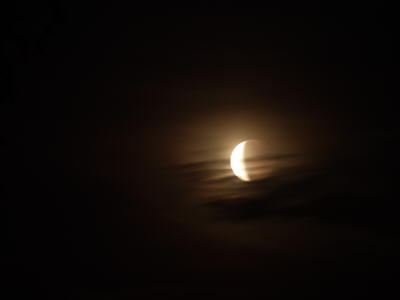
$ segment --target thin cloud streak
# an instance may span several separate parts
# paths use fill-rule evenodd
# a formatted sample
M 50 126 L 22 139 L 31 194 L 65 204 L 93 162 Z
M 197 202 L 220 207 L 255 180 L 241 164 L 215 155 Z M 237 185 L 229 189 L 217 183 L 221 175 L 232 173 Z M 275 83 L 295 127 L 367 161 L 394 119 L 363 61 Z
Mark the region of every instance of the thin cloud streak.
M 203 201 L 200 205 L 203 209 L 208 209 L 211 213 L 213 221 L 246 222 L 264 219 L 307 219 L 329 224 L 344 226 L 351 225 L 372 228 L 394 232 L 398 226 L 394 210 L 391 210 L 395 196 L 387 193 L 387 187 L 392 190 L 393 186 L 382 182 L 380 174 L 368 174 L 365 170 L 368 164 L 376 164 L 380 157 L 377 152 L 374 156 L 367 155 L 360 161 L 351 156 L 338 157 L 327 163 L 310 167 L 297 165 L 291 161 L 302 156 L 295 154 L 265 157 L 257 160 L 261 163 L 276 163 L 276 166 L 268 177 L 262 180 L 244 183 L 239 181 L 232 173 L 227 160 L 206 161 L 174 167 L 175 172 L 189 182 Z M 393 168 L 387 168 L 383 166 L 381 171 L 388 173 Z M 379 186 L 386 187 L 385 192 L 379 193 Z

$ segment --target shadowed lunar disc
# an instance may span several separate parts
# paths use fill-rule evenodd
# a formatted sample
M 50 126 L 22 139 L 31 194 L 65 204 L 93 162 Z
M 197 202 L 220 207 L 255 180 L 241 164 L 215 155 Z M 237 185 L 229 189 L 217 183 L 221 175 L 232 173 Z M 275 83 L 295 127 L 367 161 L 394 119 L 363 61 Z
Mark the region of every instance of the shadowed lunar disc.
M 265 144 L 260 141 L 256 140 L 247 140 L 240 143 L 236 146 L 232 152 L 230 161 L 232 170 L 237 177 L 243 181 L 249 181 L 258 180 L 266 177 L 268 172 L 269 168 L 265 161 L 266 149 Z

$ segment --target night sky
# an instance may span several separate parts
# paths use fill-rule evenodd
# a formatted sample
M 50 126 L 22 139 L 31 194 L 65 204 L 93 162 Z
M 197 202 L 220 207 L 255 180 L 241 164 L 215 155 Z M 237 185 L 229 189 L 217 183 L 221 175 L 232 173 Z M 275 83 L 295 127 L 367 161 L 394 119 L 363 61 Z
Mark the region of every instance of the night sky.
M 198 8 L 185 11 L 172 7 L 165 8 L 161 15 L 132 6 L 100 5 L 86 7 L 65 2 L 34 3 L 3 11 L 6 31 L 2 36 L 2 101 L 0 105 L 1 200 L 4 221 L 1 246 L 1 298 L 82 299 L 264 299 L 313 297 L 343 299 L 374 294 L 379 300 L 398 291 L 400 238 L 398 176 L 400 143 L 394 61 L 395 17 L 388 6 L 262 8 L 237 8 L 242 14 L 225 11 L 225 15 L 199 13 Z M 229 165 L 230 153 L 237 144 L 249 138 L 264 141 L 267 151 L 262 160 L 271 167 L 267 177 L 245 183 L 235 177 Z

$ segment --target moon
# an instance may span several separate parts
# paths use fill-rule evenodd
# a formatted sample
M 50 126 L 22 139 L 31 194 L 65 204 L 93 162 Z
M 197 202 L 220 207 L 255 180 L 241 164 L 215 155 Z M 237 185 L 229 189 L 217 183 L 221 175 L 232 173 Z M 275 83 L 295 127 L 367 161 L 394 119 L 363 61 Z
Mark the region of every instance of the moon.
M 241 180 L 246 182 L 251 181 L 263 179 L 267 177 L 271 172 L 273 168 L 273 162 L 268 157 L 267 145 L 263 141 L 251 139 L 250 140 L 246 140 L 238 144 L 233 150 L 231 156 L 230 162 L 233 173 Z
M 240 179 L 243 181 L 250 181 L 250 179 L 246 170 L 245 161 L 244 163 L 245 148 L 247 141 L 244 141 L 240 143 L 233 149 L 231 156 L 230 162 L 233 173 Z

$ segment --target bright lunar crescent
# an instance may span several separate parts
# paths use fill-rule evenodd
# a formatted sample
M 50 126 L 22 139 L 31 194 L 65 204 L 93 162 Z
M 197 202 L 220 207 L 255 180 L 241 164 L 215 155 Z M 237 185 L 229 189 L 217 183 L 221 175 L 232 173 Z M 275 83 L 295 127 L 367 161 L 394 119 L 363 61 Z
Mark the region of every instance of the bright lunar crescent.
M 245 150 L 245 146 L 247 142 L 248 141 L 244 141 L 242 142 L 236 146 L 232 152 L 230 162 L 233 173 L 240 179 L 244 181 L 250 181 L 250 179 L 247 173 L 244 160 Z

